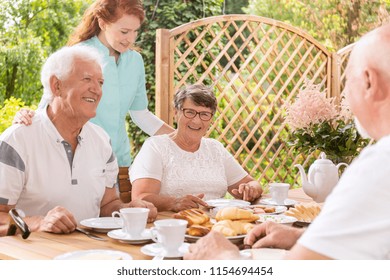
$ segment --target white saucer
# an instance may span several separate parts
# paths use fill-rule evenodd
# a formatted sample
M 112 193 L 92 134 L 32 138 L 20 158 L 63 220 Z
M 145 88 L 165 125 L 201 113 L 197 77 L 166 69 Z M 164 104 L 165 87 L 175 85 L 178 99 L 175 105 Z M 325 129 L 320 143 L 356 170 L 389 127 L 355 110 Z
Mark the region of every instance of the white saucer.
M 158 256 L 163 250 L 162 245 L 158 243 L 153 243 L 144 246 L 141 248 L 141 252 L 146 255 L 151 256 Z M 169 258 L 176 258 L 183 257 L 188 251 L 188 249 L 190 245 L 189 243 L 183 243 L 176 254 L 165 255 L 164 257 Z
M 209 206 L 218 207 L 242 207 L 250 205 L 250 202 L 242 200 L 232 199 L 213 199 L 211 200 L 205 201 Z
M 66 253 L 55 257 L 54 259 L 57 260 L 130 260 L 133 258 L 129 254 L 124 252 L 113 250 L 81 250 L 79 251 L 75 251 Z
M 107 235 L 111 238 L 119 241 L 124 243 L 133 244 L 143 244 L 148 242 L 152 240 L 151 234 L 151 230 L 149 229 L 145 229 L 142 233 L 140 237 L 135 238 L 126 233 L 121 229 L 116 229 L 118 230 L 113 230 L 107 233 Z
M 122 222 L 121 218 L 109 217 L 101 217 L 99 218 L 93 218 L 87 219 L 80 221 L 80 224 L 88 228 L 97 232 L 107 232 L 115 229 L 122 228 L 122 226 L 123 222 Z
M 293 206 L 293 205 L 297 204 L 297 201 L 290 199 L 286 199 L 284 202 L 284 204 L 278 204 L 270 198 L 266 198 L 268 199 L 262 199 L 260 200 L 260 204 L 275 205 L 289 206 Z

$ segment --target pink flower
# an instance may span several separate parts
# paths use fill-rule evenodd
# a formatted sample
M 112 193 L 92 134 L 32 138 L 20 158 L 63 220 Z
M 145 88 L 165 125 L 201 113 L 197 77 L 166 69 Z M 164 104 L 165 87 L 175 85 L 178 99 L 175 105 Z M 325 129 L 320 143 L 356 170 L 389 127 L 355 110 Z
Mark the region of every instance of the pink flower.
M 325 92 L 320 92 L 320 85 L 314 85 L 311 81 L 306 81 L 304 86 L 301 89 L 294 103 L 292 104 L 288 104 L 286 109 L 287 113 L 286 121 L 293 131 L 300 129 L 310 130 L 313 125 L 322 123 L 323 122 L 331 122 L 338 118 L 338 111 L 334 103 L 334 98 L 327 98 Z

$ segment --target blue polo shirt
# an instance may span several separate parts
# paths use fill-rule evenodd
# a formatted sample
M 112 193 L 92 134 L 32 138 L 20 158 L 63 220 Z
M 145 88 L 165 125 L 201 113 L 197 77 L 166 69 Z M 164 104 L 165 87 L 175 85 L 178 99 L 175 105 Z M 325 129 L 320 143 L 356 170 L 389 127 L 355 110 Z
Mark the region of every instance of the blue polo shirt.
M 126 116 L 129 110 L 143 110 L 147 108 L 148 102 L 145 85 L 145 76 L 144 63 L 142 57 L 138 52 L 130 50 L 123 53 L 119 56 L 118 63 L 113 56 L 109 56 L 109 49 L 101 43 L 97 36 L 81 43 L 96 48 L 103 56 L 105 64 L 103 71 L 104 80 L 103 89 L 103 95 L 97 109 L 97 113 L 95 118 L 90 120 L 104 129 L 110 137 L 114 153 L 117 158 L 118 166 L 131 166 L 130 144 L 126 128 Z

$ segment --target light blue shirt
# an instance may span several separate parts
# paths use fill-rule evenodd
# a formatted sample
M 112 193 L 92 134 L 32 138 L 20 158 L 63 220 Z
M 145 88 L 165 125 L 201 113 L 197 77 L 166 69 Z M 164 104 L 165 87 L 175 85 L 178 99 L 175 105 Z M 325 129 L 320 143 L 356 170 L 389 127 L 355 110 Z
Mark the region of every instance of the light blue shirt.
M 135 111 L 147 109 L 148 102 L 145 85 L 145 76 L 144 63 L 142 57 L 138 52 L 130 50 L 123 53 L 119 56 L 118 63 L 113 56 L 109 56 L 109 49 L 101 43 L 97 36 L 81 43 L 96 48 L 103 56 L 105 65 L 103 71 L 104 80 L 103 89 L 103 95 L 97 109 L 97 113 L 95 118 L 91 119 L 92 122 L 100 126 L 109 134 L 114 153 L 117 158 L 118 166 L 130 166 L 131 162 L 130 145 L 126 128 L 126 116 L 129 110 Z

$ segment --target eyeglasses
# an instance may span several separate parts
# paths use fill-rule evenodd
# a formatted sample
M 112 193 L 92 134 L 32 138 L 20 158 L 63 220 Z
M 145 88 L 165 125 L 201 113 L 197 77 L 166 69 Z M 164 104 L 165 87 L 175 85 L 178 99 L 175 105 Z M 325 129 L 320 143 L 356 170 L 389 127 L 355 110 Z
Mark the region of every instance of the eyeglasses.
M 213 113 L 205 111 L 198 112 L 198 111 L 192 109 L 188 109 L 184 108 L 180 110 L 183 111 L 184 116 L 189 119 L 193 119 L 199 114 L 200 119 L 204 121 L 208 121 L 213 117 Z
M 15 235 L 18 229 L 21 231 L 23 239 L 27 239 L 28 238 L 30 234 L 30 230 L 28 226 L 19 214 L 18 210 L 17 210 L 13 208 L 9 211 L 10 221 L 9 228 L 8 226 L 7 236 L 14 235 Z

